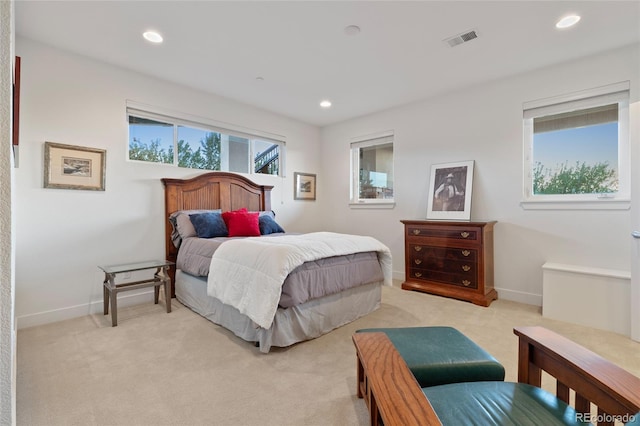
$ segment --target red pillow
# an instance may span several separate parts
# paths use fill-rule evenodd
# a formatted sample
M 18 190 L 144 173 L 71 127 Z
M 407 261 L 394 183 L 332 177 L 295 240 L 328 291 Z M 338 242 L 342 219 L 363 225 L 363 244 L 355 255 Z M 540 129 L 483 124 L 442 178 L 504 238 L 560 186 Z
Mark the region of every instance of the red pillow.
M 240 213 L 246 213 L 248 209 L 244 208 L 239 209 L 234 211 L 230 211 L 221 213 L 221 215 L 224 221 L 226 226 L 228 227 L 229 219 L 234 215 Z
M 222 213 L 223 220 L 227 226 L 229 237 L 240 236 L 260 236 L 259 221 L 259 212 L 247 212 L 246 208 L 238 210 Z

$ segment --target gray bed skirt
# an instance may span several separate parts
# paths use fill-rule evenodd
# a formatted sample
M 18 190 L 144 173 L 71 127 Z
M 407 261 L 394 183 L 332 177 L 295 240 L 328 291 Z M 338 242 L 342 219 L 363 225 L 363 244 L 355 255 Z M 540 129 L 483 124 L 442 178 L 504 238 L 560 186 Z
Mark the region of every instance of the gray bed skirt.
M 285 347 L 295 343 L 316 338 L 336 328 L 351 322 L 375 310 L 380 306 L 382 282 L 373 283 L 345 290 L 338 293 L 311 300 L 303 304 L 285 309 L 278 308 L 272 326 L 268 329 L 261 328 L 238 310 L 207 295 L 207 277 L 196 277 L 178 270 L 176 274 L 175 290 L 178 301 L 209 320 L 231 331 L 237 336 L 249 342 L 258 342 L 261 353 L 268 353 L 272 346 Z

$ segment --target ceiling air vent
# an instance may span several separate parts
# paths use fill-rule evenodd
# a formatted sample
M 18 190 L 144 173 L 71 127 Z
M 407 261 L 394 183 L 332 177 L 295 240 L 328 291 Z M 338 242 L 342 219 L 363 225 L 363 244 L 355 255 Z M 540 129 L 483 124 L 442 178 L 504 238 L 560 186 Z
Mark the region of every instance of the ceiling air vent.
M 450 47 L 454 47 L 461 44 L 472 40 L 478 37 L 476 30 L 470 30 L 470 31 L 451 37 L 444 40 Z

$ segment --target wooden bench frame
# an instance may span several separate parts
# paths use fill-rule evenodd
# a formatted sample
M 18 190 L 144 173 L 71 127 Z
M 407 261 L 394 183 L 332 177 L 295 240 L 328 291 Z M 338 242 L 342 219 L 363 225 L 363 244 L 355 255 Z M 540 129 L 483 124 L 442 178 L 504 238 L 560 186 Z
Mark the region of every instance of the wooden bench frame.
M 598 409 L 598 425 L 614 425 L 613 418 L 625 421 L 640 411 L 640 379 L 589 350 L 564 337 L 542 327 L 516 327 L 513 332 L 519 337 L 518 362 L 518 381 L 540 387 L 543 370 L 556 379 L 556 396 L 569 404 L 571 399 L 578 413 L 584 413 L 587 421 L 593 403 Z M 357 396 L 365 399 L 369 409 L 371 425 L 376 426 L 383 424 L 388 426 L 441 425 L 440 420 L 408 367 L 387 336 L 380 332 L 354 333 L 353 338 L 357 354 Z M 575 397 L 570 399 L 570 390 L 574 391 Z

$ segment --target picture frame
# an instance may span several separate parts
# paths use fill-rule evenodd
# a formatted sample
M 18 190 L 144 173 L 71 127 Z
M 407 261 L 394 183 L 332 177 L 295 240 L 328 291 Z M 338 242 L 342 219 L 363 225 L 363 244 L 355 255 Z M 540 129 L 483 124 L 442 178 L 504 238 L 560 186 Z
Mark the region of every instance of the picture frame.
M 105 191 L 106 154 L 106 150 L 94 148 L 78 146 L 49 142 L 45 142 L 44 163 L 44 188 Z
M 431 166 L 431 172 L 428 199 L 427 219 L 450 220 L 464 220 L 469 221 L 471 216 L 471 207 L 474 161 L 455 162 L 451 163 L 435 164 Z
M 14 60 L 12 95 L 13 99 L 12 114 L 12 144 L 15 149 L 19 144 L 19 125 L 20 121 L 19 117 L 20 107 L 20 101 L 21 57 L 17 55 Z
M 294 172 L 294 200 L 316 200 L 316 174 Z

